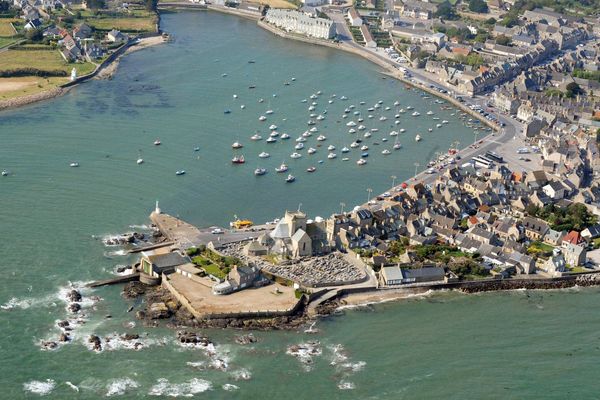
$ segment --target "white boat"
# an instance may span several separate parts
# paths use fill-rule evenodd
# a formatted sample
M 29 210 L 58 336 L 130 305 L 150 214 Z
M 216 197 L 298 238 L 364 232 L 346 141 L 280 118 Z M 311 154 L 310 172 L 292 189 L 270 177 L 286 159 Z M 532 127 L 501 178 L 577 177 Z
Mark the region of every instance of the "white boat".
M 161 145 L 161 141 L 158 139 L 157 138 L 154 142 L 154 145 L 159 146 L 157 145 Z
M 290 137 L 291 136 L 286 133 L 282 133 L 281 136 L 280 136 L 282 140 L 286 140 L 290 138 Z
M 421 137 L 418 133 L 415 137 L 415 139 L 417 142 L 421 141 L 422 138 Z
M 298 142 L 295 146 L 296 151 L 297 150 L 300 150 L 304 148 L 304 144 L 301 142 L 299 144 Z
M 318 132 L 318 128 L 314 127 L 312 127 L 309 131 L 310 133 L 314 133 Z
M 243 146 L 242 144 L 236 141 L 232 144 L 232 148 L 237 149 L 242 148 Z
M 374 132 L 378 132 L 380 130 L 377 128 L 373 128 L 369 130 L 374 133 Z
M 237 99 L 238 97 L 237 93 L 236 95 L 235 93 L 233 96 L 234 99 Z
M 266 152 L 261 152 L 259 155 L 260 158 L 269 158 L 270 156 L 270 154 Z
M 359 130 L 364 130 L 367 128 L 363 125 L 360 125 L 356 128 Z
M 278 137 L 279 135 L 280 134 L 276 131 L 272 131 L 270 134 L 270 137 Z
M 255 175 L 258 176 L 265 175 L 267 171 L 265 168 L 256 168 L 254 172 Z
M 321 134 L 318 138 L 317 136 L 317 141 L 325 141 L 327 139 L 326 136 L 322 135 Z
M 341 150 L 342 153 L 347 153 L 351 150 L 347 147 L 343 147 Z
M 438 128 L 441 128 L 442 126 L 442 124 L 436 124 L 437 129 Z
M 287 171 L 288 170 L 288 166 L 284 163 L 283 162 L 280 166 L 275 168 L 276 172 L 279 173 L 283 173 Z
M 231 161 L 234 164 L 244 164 L 245 162 L 244 155 L 238 156 L 237 155 L 233 157 Z
M 269 130 L 270 130 L 272 131 L 277 129 L 277 126 L 274 124 L 273 124 L 269 126 Z
M 374 118 L 374 116 L 370 114 L 368 116 L 369 120 L 370 119 Z
M 399 101 L 395 101 L 393 104 L 395 106 L 397 106 L 401 103 Z
M 264 121 L 268 118 L 266 116 L 262 115 L 257 119 L 260 121 Z
M 329 159 L 333 159 L 337 157 L 338 156 L 334 153 L 329 153 L 327 157 Z
M 337 148 L 333 145 L 329 145 L 327 149 L 328 151 L 332 151 L 336 149 Z
M 391 154 L 390 150 L 386 149 L 382 150 L 381 154 L 386 155 L 387 155 Z
M 446 120 L 444 120 L 443 119 L 442 124 L 447 124 L 450 122 Z
M 388 139 L 384 137 L 385 138 L 380 139 L 383 141 L 381 142 L 387 142 L 388 140 Z
M 309 97 L 312 99 L 317 99 L 318 96 L 315 94 L 313 94 Z
M 342 157 L 342 161 L 349 161 L 349 158 L 348 157 L 344 157 L 343 159 Z
M 313 101 L 313 102 L 310 104 L 314 106 L 318 105 L 318 103 Z
M 331 104 L 335 101 L 332 100 L 328 100 L 328 103 Z
M 366 110 L 369 112 L 373 112 L 375 109 L 372 107 L 371 107 Z
M 364 121 L 364 118 L 359 118 L 357 121 L 360 123 Z
M 380 105 L 384 103 L 382 102 L 384 101 L 380 100 L 376 103 Z
M 391 131 L 389 134 L 389 136 L 398 136 L 398 132 L 394 131 Z
M 360 150 L 362 151 L 366 151 L 370 148 L 366 145 L 362 145 L 364 146 L 361 146 Z
M 420 113 L 416 111 L 414 111 L 411 115 L 415 117 L 420 115 Z
M 319 120 L 323 120 L 326 118 L 321 114 L 317 116 L 316 119 Z
M 357 142 L 353 142 L 350 146 L 351 148 L 355 148 L 359 147 L 359 144 Z
M 264 113 L 267 115 L 269 115 L 273 114 L 274 111 L 272 110 L 268 110 Z
M 394 117 L 395 119 L 399 119 L 401 117 L 400 114 L 395 114 Z
M 402 147 L 400 143 L 396 141 L 393 146 L 394 151 L 395 150 L 398 150 L 402 148 L 400 147 Z
M 72 162 L 68 165 L 70 165 L 70 167 L 79 167 L 79 163 L 77 162 Z
M 349 116 L 347 114 L 343 114 L 341 117 L 343 118 L 341 119 L 345 119 Z
M 381 121 L 383 121 L 387 120 L 387 117 L 383 116 L 382 116 L 378 119 Z
M 430 115 L 434 115 L 434 112 L 430 110 L 431 111 L 429 111 L 425 114 Z
M 354 121 L 349 121 L 346 125 L 346 126 L 351 127 L 353 127 L 357 125 Z
M 364 165 L 368 162 L 364 159 L 362 158 L 357 161 L 357 165 Z
M 299 153 L 295 152 L 291 154 L 290 157 L 294 159 L 297 159 L 302 157 L 303 156 Z
M 406 108 L 407 110 L 411 110 L 415 107 L 411 106 L 407 106 Z
M 187 172 L 184 170 L 179 170 L 174 173 L 178 176 L 184 175 Z
M 258 134 L 255 134 L 251 136 L 251 140 L 257 141 L 262 139 L 262 136 Z
M 269 136 L 266 141 L 268 143 L 273 143 L 277 142 L 277 139 L 275 137 Z
M 437 121 L 438 120 L 441 118 L 437 117 L 433 117 L 432 119 Z
M 314 111 L 316 109 L 315 106 L 312 105 L 308 107 L 308 111 Z
M 342 100 L 346 100 L 349 99 L 345 96 L 341 96 L 340 99 Z
M 405 109 L 403 109 L 403 108 L 399 110 L 399 113 L 402 114 L 406 112 Z
M 306 142 L 307 139 L 305 137 L 301 136 L 297 138 L 296 141 L 297 142 Z
M 317 123 L 313 120 L 309 120 L 307 123 L 310 127 L 310 125 L 314 125 Z
M 258 101 L 259 103 L 263 103 L 264 101 L 263 97 L 262 99 L 261 97 Z
M 388 106 L 386 106 L 384 110 L 386 111 L 390 111 L 388 110 L 392 109 Z
M 348 133 L 351 134 L 352 134 L 356 133 L 356 129 L 352 128 L 350 129 L 349 129 Z
M 289 174 L 286 179 L 286 182 L 289 183 L 293 182 L 295 181 L 295 177 L 293 175 Z
M 372 136 L 373 135 L 369 132 L 366 132 L 363 136 L 364 138 L 368 138 Z
M 143 163 L 145 161 L 141 158 L 138 158 L 136 162 L 138 165 Z
M 402 127 L 399 131 L 400 133 L 404 133 L 406 130 L 403 128 Z
M 355 108 L 355 105 L 351 104 L 348 108 L 352 110 L 353 109 Z
M 301 102 L 303 103 L 307 103 L 308 100 L 307 99 L 303 99 Z
M 311 147 L 312 148 L 309 148 L 307 152 L 308 154 L 312 154 L 316 153 L 316 149 Z
M 242 104 L 241 106 L 240 104 L 240 107 L 241 109 L 245 109 L 246 106 Z

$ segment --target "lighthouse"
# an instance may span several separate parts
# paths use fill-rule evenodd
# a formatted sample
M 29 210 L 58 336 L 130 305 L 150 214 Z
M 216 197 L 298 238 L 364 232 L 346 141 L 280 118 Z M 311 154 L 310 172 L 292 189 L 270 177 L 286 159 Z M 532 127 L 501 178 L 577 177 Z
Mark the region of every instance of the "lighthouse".
M 77 78 L 77 72 L 75 68 L 72 68 L 70 79 L 71 81 L 75 81 Z

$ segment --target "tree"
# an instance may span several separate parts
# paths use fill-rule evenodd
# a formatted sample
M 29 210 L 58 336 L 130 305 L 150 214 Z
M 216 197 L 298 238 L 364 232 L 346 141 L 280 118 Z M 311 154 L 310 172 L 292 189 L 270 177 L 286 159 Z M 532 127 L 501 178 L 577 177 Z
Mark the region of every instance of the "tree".
M 488 18 L 484 23 L 487 25 L 494 25 L 498 22 L 497 21 L 495 18 L 491 17 L 492 18 Z
M 502 25 L 510 28 L 515 26 L 518 25 L 519 20 L 517 15 L 508 15 L 504 17 L 500 23 Z
M 145 5 L 147 10 L 153 12 L 154 10 L 154 13 L 157 9 L 158 0 L 145 0 Z
M 87 0 L 87 7 L 92 10 L 94 10 L 101 9 L 105 7 L 105 1 L 103 0 Z
M 41 41 L 43 38 L 43 33 L 41 29 L 30 29 L 26 31 L 25 35 L 26 39 L 27 39 L 33 42 Z
M 499 35 L 496 39 L 496 43 L 500 45 L 508 46 L 511 42 L 511 39 L 508 37 L 504 35 Z
M 450 20 L 455 20 L 459 19 L 459 17 L 456 13 L 454 8 L 450 3 L 448 0 L 443 1 L 438 7 L 438 9 L 435 15 L 440 18 Z
M 470 0 L 469 3 L 469 10 L 476 13 L 488 13 L 488 7 L 485 1 L 483 0 Z
M 599 143 L 600 143 L 600 128 L 599 128 L 596 133 L 596 142 Z
M 575 82 L 572 82 L 566 85 L 566 95 L 567 97 L 572 98 L 578 95 L 583 93 L 583 92 L 580 86 Z

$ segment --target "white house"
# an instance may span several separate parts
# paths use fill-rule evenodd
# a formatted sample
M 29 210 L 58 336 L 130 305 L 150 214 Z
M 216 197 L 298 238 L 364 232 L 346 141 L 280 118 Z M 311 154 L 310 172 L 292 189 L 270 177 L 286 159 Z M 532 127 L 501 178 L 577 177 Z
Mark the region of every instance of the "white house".
M 329 39 L 335 37 L 335 26 L 332 20 L 321 18 L 315 18 L 294 10 L 274 9 L 269 9 L 266 14 L 265 21 L 285 30 L 291 32 L 301 34 L 307 36 L 324 39 Z
M 561 182 L 555 181 L 551 181 L 546 185 L 542 187 L 543 192 L 549 197 L 554 200 L 559 200 L 565 197 L 567 189 L 565 187 Z
M 349 8 L 347 16 L 351 26 L 356 27 L 360 27 L 363 23 L 362 19 L 358 13 L 355 8 L 351 7 L 352 8 Z

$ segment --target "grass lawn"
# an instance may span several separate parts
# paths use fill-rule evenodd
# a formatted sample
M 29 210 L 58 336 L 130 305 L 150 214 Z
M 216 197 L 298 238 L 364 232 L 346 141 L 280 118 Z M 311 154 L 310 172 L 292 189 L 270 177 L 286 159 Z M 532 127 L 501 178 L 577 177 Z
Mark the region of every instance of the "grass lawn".
M 0 78 L 0 100 L 6 100 L 22 96 L 25 96 L 53 89 L 59 85 L 67 82 L 69 78 L 53 77 L 49 78 L 33 77 L 16 77 L 14 78 Z
M 9 37 L 0 37 L 0 48 L 6 47 L 6 46 L 16 42 L 17 39 Z
M 211 264 L 200 267 L 204 269 L 206 273 L 214 276 L 220 279 L 225 279 L 226 275 L 217 265 L 213 264 Z
M 15 36 L 15 32 L 12 26 L 11 27 L 11 22 L 14 22 L 18 20 L 10 19 L 0 19 L 0 36 L 5 37 Z
M 127 32 L 137 31 L 135 32 L 144 31 L 150 32 L 155 30 L 155 17 L 132 17 L 130 18 L 91 18 L 86 21 L 87 23 L 97 29 L 108 30 L 116 29 Z
M 531 243 L 531 244 L 527 249 L 528 253 L 534 254 L 538 253 L 547 254 L 552 253 L 553 249 L 555 248 L 545 243 L 537 241 L 535 241 Z
M 60 54 L 57 50 L 8 50 L 0 54 L 0 70 L 6 70 L 24 68 L 28 67 L 43 70 L 62 70 L 70 74 L 72 68 L 75 67 L 79 76 L 87 74 L 91 72 L 95 69 L 95 65 L 88 63 L 66 63 Z

